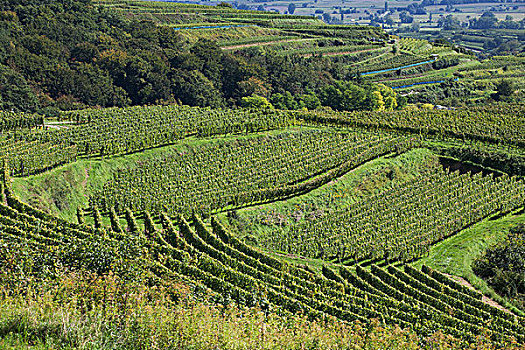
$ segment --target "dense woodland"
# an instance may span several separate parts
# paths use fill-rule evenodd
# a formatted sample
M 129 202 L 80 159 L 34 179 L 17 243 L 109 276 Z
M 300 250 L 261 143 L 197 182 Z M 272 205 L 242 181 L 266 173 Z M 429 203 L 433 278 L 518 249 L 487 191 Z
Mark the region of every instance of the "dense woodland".
M 310 106 L 314 108 L 319 105 L 315 94 L 339 79 L 350 79 L 353 75 L 349 70 L 326 59 L 308 60 L 298 57 L 284 57 L 273 54 L 263 55 L 252 54 L 236 55 L 225 53 L 213 41 L 203 40 L 190 44 L 169 27 L 156 26 L 153 22 L 126 18 L 96 6 L 90 0 L 28 1 L 2 1 L 0 5 L 0 64 L 0 107 L 5 110 L 40 112 L 51 116 L 59 109 L 73 109 L 88 106 L 119 106 L 180 103 L 197 106 L 230 106 L 240 104 L 241 98 L 255 95 L 265 98 L 272 97 L 278 107 Z M 381 90 L 368 86 L 359 90 L 366 101 L 355 109 L 368 109 L 371 105 L 379 108 L 380 103 L 373 92 Z M 324 99 L 323 103 L 337 107 L 340 102 Z M 293 103 L 282 98 L 291 94 L 298 96 Z M 326 94 L 334 93 L 331 87 Z

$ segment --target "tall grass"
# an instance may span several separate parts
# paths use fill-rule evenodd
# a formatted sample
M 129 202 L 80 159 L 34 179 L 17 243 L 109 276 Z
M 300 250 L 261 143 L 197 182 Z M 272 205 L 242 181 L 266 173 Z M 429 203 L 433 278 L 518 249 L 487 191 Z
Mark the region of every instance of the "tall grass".
M 276 312 L 266 313 L 256 308 L 240 308 L 233 306 L 211 305 L 204 301 L 195 300 L 186 286 L 173 282 L 167 282 L 160 286 L 150 287 L 123 281 L 114 275 L 98 276 L 87 273 L 70 273 L 53 282 L 35 284 L 38 288 L 27 287 L 17 292 L 2 290 L 0 301 L 0 348 L 5 349 L 233 349 L 420 349 L 445 349 L 462 348 L 461 343 L 439 333 L 430 338 L 422 339 L 412 332 L 395 327 L 383 327 L 373 321 L 370 325 L 345 323 L 330 318 L 312 321 L 300 315 L 293 315 Z M 481 342 L 475 346 L 480 349 L 491 349 L 491 345 Z

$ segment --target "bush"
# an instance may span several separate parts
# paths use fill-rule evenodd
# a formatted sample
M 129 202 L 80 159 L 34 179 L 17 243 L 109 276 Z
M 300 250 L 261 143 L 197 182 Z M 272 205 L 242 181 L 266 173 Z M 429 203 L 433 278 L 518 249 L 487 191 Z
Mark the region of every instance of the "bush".
M 504 241 L 491 247 L 481 256 L 473 262 L 473 271 L 479 276 L 487 281 L 499 294 L 517 300 L 522 306 L 525 299 L 525 224 L 520 224 L 510 232 Z
M 251 95 L 253 96 L 243 97 L 241 100 L 241 106 L 246 108 L 261 109 L 273 108 L 273 105 L 264 97 L 256 95 Z

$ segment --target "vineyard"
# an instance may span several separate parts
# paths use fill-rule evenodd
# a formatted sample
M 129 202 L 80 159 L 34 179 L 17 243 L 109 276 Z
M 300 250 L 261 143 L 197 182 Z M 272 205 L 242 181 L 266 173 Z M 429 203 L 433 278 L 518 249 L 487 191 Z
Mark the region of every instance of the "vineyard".
M 184 107 L 132 107 L 124 109 L 110 109 L 99 111 L 93 110 L 77 111 L 68 113 L 64 116 L 81 126 L 58 130 L 53 130 L 22 136 L 25 140 L 34 140 L 44 142 L 51 142 L 55 144 L 68 143 L 77 147 L 80 154 L 91 155 L 112 155 L 133 152 L 153 147 L 169 144 L 187 137 L 195 136 L 197 137 L 206 136 L 256 132 L 294 125 L 295 121 L 291 115 L 284 111 L 268 111 L 262 115 L 254 111 L 244 110 L 218 110 Z
M 521 147 L 525 145 L 523 123 L 524 113 L 522 104 L 513 105 L 482 107 L 458 110 L 436 111 L 407 111 L 386 113 L 366 112 L 343 113 L 336 114 L 313 112 L 304 113 L 300 116 L 308 121 L 367 128 L 372 129 L 383 128 L 410 132 L 426 136 L 437 135 L 441 137 L 452 137 L 463 139 L 486 141 L 497 144 L 514 145 Z
M 411 267 L 410 262 L 427 255 L 432 246 L 495 213 L 507 213 L 523 207 L 525 196 L 523 179 L 502 173 L 459 173 L 433 166 L 412 179 L 400 182 L 336 211 L 295 224 L 279 225 L 258 238 L 258 244 L 265 252 L 247 244 L 218 214 L 302 196 L 336 181 L 352 170 L 378 157 L 399 155 L 418 147 L 431 147 L 439 139 L 460 144 L 465 137 L 484 146 L 479 149 L 490 155 L 522 144 L 522 106 L 515 105 L 504 108 L 491 107 L 468 110 L 377 113 L 368 112 L 328 114 L 271 110 L 229 110 L 188 107 L 143 107 L 67 112 L 61 117 L 72 122 L 67 128 L 43 130 L 26 127 L 5 134 L 2 146 L 5 163 L 0 220 L 2 240 L 26 244 L 66 264 L 70 263 L 71 256 L 90 256 L 96 253 L 81 247 L 93 245 L 114 258 L 103 260 L 91 267 L 101 271 L 127 269 L 126 260 L 140 264 L 142 273 L 153 281 L 171 276 L 189 284 L 197 295 L 206 295 L 217 303 L 257 306 L 269 311 L 304 314 L 313 319 L 329 315 L 346 322 L 376 320 L 410 329 L 425 337 L 439 331 L 472 343 L 478 334 L 485 334 L 495 343 L 504 344 L 512 340 L 525 341 L 522 315 L 503 311 L 483 302 L 480 294 L 464 287 L 428 267 L 421 270 Z M 11 188 L 11 176 L 26 176 L 60 166 L 73 166 L 78 160 L 131 153 L 154 147 L 166 147 L 164 152 L 121 168 L 77 210 L 77 223 L 71 223 L 21 202 Z M 299 257 L 325 260 L 320 270 L 284 261 L 268 252 L 280 252 Z
M 189 311 L 216 309 L 220 324 L 261 317 L 257 324 L 248 324 L 239 338 L 255 341 L 238 349 L 324 348 L 321 342 L 267 345 L 266 328 L 273 319 L 282 337 L 298 319 L 322 333 L 330 324 L 337 335 L 348 329 L 359 330 L 364 348 L 436 348 L 523 349 L 525 342 L 525 308 L 474 273 L 470 262 L 480 258 L 485 249 L 525 222 L 525 106 L 523 102 L 523 55 L 482 59 L 450 43 L 392 36 L 377 26 L 327 24 L 317 17 L 233 8 L 228 2 L 216 6 L 166 1 L 104 0 L 86 7 L 74 0 L 49 7 L 66 19 L 71 5 L 94 13 L 84 26 L 102 26 L 104 31 L 74 31 L 85 18 L 70 27 L 72 33 L 56 51 L 68 57 L 67 64 L 47 61 L 39 54 L 56 43 L 43 34 L 28 35 L 27 13 L 2 9 L 0 21 L 12 21 L 13 38 L 0 65 L 0 109 L 3 105 L 5 82 L 24 81 L 16 88 L 39 97 L 39 108 L 0 111 L 0 348 L 29 343 L 47 349 L 89 348 L 102 335 L 90 327 L 89 336 L 76 334 L 68 319 L 88 327 L 97 325 L 113 334 L 92 349 L 209 348 L 211 343 L 197 344 L 192 337 L 201 332 L 184 318 Z M 377 330 L 398 336 L 406 331 L 405 343 L 368 343 Z M 155 334 L 165 319 L 174 320 L 162 341 Z M 27 300 L 37 300 L 38 316 L 28 314 Z M 64 305 L 65 313 L 53 314 L 54 303 Z M 38 70 L 26 62 L 42 62 Z M 356 341 L 345 337 L 346 346 Z M 184 326 L 193 330 L 183 335 Z M 230 348 L 222 343 L 213 348 Z
M 91 206 L 96 206 L 106 211 L 113 207 L 118 212 L 123 212 L 124 208 L 129 208 L 133 211 L 159 211 L 164 207 L 169 208 L 169 214 L 181 213 L 187 216 L 193 213 L 208 216 L 213 212 L 230 207 L 237 207 L 256 202 L 262 202 L 298 194 L 326 183 L 360 164 L 381 155 L 410 148 L 410 140 L 389 135 L 358 133 L 342 133 L 314 131 L 301 131 L 280 134 L 268 137 L 259 137 L 245 141 L 235 140 L 222 144 L 211 144 L 204 147 L 183 149 L 177 154 L 141 163 L 140 165 L 119 171 L 110 182 L 106 183 L 102 192 L 95 195 L 91 202 Z
M 524 340 L 523 319 L 482 303 L 480 295 L 427 268 L 420 271 L 409 266 L 380 268 L 375 265 L 369 270 L 358 266 L 354 271 L 342 265 L 337 271 L 325 266 L 321 274 L 283 262 L 241 242 L 217 218 L 212 218 L 211 228 L 194 215 L 191 226 L 182 215 L 171 219 L 164 213 L 160 213 L 160 228 L 147 213 L 145 229 L 139 229 L 132 214 L 127 215 L 127 227 L 124 231 L 117 223 L 110 229 L 78 225 L 62 221 L 22 203 L 13 195 L 7 180 L 2 194 L 8 204 L 0 203 L 0 223 L 2 239 L 27 244 L 35 250 L 63 259 L 72 259 L 66 254 L 62 257 L 59 252 L 66 247 L 76 258 L 95 254 L 82 247 L 94 247 L 101 254 L 112 254 L 110 258 L 95 267 L 102 272 L 111 266 L 118 271 L 129 258 L 140 264 L 150 279 L 174 277 L 191 284 L 200 293 L 207 292 L 218 303 L 234 302 L 248 306 L 257 305 L 267 310 L 289 312 L 302 312 L 315 319 L 324 314 L 331 315 L 345 321 L 364 321 L 373 317 L 389 324 L 394 323 L 417 330 L 421 334 L 430 334 L 438 330 L 472 342 L 479 333 L 487 334 L 493 341 L 503 344 L 513 337 L 520 342 Z M 146 249 L 130 249 L 130 247 L 141 247 Z
M 439 171 L 378 194 L 345 210 L 291 229 L 287 232 L 279 232 L 262 244 L 268 248 L 300 255 L 342 260 L 359 261 L 363 260 L 408 261 L 425 255 L 431 245 L 442 239 L 455 233 L 496 211 L 508 212 L 521 206 L 525 199 L 523 189 L 525 185 L 522 181 L 511 178 L 501 177 L 494 179 L 490 176 L 482 177 L 482 173 L 460 175 L 456 173 L 448 174 Z

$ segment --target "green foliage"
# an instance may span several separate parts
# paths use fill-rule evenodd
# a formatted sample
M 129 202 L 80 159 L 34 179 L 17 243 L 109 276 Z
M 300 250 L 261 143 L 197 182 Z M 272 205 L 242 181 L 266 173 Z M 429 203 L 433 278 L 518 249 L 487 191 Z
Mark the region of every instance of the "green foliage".
M 499 243 L 491 247 L 481 256 L 473 262 L 472 269 L 479 276 L 487 281 L 498 293 L 512 299 L 516 299 L 517 303 L 522 309 L 525 304 L 525 225 L 521 224 L 511 230 L 505 241 Z
M 77 207 L 77 221 L 79 225 L 85 224 L 85 221 L 83 209 L 79 207 L 78 209 Z
M 317 95 L 311 92 L 305 94 L 293 96 L 288 90 L 284 94 L 276 93 L 272 95 L 272 103 L 275 108 L 282 109 L 301 109 L 305 108 L 309 110 L 313 110 L 318 108 L 321 106 L 321 102 L 317 96 Z
M 478 142 L 473 142 L 468 145 L 449 146 L 449 145 L 435 147 L 441 154 L 455 158 L 464 162 L 468 162 L 481 165 L 485 167 L 499 170 L 510 175 L 525 176 L 525 154 L 518 149 L 514 149 L 510 148 L 505 150 L 501 149 L 496 146 L 490 146 L 486 144 Z
M 267 312 L 273 310 L 286 313 L 303 312 L 308 318 L 317 319 L 326 315 L 348 322 L 367 322 L 373 318 L 385 324 L 396 324 L 414 329 L 418 334 L 427 335 L 439 330 L 468 342 L 476 342 L 474 334 L 489 332 L 491 340 L 504 344 L 512 340 L 511 335 L 522 341 L 523 329 L 512 315 L 478 307 L 479 300 L 449 290 L 433 280 L 419 279 L 392 268 L 385 270 L 373 266 L 370 272 L 358 266 L 355 274 L 346 271 L 340 275 L 327 266 L 322 275 L 285 263 L 242 242 L 216 219 L 212 218 L 212 231 L 194 214 L 192 227 L 183 217 L 178 217 L 179 232 L 165 213 L 160 214 L 164 229 L 154 239 L 144 240 L 123 232 L 105 232 L 82 225 L 71 224 L 23 204 L 14 196 L 8 186 L 8 206 L 0 205 L 0 234 L 14 242 L 23 242 L 30 247 L 23 252 L 32 252 L 47 259 L 41 264 L 31 257 L 24 258 L 25 264 L 19 264 L 8 255 L 0 263 L 8 267 L 0 269 L 0 274 L 17 274 L 16 269 L 23 268 L 38 276 L 56 276 L 62 265 L 75 270 L 87 270 L 97 276 L 92 283 L 115 274 L 124 280 L 141 281 L 158 285 L 168 277 L 187 282 L 196 294 L 206 290 L 212 302 L 224 304 L 234 303 L 245 306 L 257 305 Z M 503 177 L 499 179 L 511 188 L 516 183 Z M 116 214 L 110 209 L 112 226 L 115 226 Z M 366 143 L 362 149 L 370 149 Z M 47 248 L 51 253 L 43 254 Z
M 506 176 L 494 179 L 488 176 L 483 178 L 480 173 L 471 177 L 470 174 L 446 173 L 440 170 L 434 170 L 425 175 L 398 185 L 328 215 L 269 233 L 261 243 L 266 248 L 309 257 L 357 261 L 383 259 L 389 261 L 406 261 L 426 255 L 430 245 L 447 237 L 495 212 L 507 212 L 523 205 L 525 195 L 520 188 L 524 182 Z M 432 198 L 427 198 L 425 193 L 433 193 Z M 407 204 L 403 198 L 413 198 Z M 435 193 L 442 193 L 438 198 Z
M 213 83 L 202 72 L 195 70 L 187 72 L 183 71 L 179 71 L 174 81 L 175 91 L 176 96 L 185 104 L 195 106 L 205 106 L 220 107 L 223 103 L 220 98 L 220 94 L 218 94 Z
M 256 94 L 269 98 L 273 91 L 280 93 L 306 94 L 308 88 L 317 93 L 320 86 L 332 82 L 332 77 L 345 79 L 344 62 L 337 63 L 338 68 L 333 68 L 334 63 L 328 58 L 313 60 L 296 56 L 293 60 L 280 57 L 277 52 L 264 57 L 247 52 L 240 55 L 227 52 L 217 46 L 215 34 L 179 35 L 169 26 L 157 26 L 151 19 L 156 16 L 127 16 L 121 13 L 122 6 L 110 6 L 100 9 L 88 2 L 77 0 L 56 4 L 31 0 L 18 5 L 7 3 L 0 6 L 3 15 L 0 19 L 1 28 L 0 35 L 0 85 L 5 86 L 0 91 L 0 108 L 9 110 L 36 111 L 52 116 L 60 109 L 79 108 L 87 106 L 122 106 L 180 102 L 188 105 L 216 107 L 241 104 L 241 98 Z M 354 48 L 359 49 L 371 44 L 370 38 L 386 38 L 386 34 L 379 30 L 356 26 L 344 27 L 309 26 L 304 28 L 292 22 L 297 30 L 332 37 L 332 30 L 337 30 L 337 35 L 357 43 Z M 238 12 L 226 4 L 214 7 L 200 7 L 213 13 L 243 20 L 261 18 L 265 25 L 274 25 L 272 20 L 311 20 L 300 16 L 281 16 L 277 14 Z M 264 91 L 243 91 L 249 81 L 257 81 Z M 321 74 L 327 77 L 327 81 L 320 83 L 318 78 Z M 293 3 L 288 10 L 293 13 Z M 305 104 L 315 105 L 315 100 Z M 134 6 L 131 12 L 138 9 Z M 135 4 L 140 8 L 143 4 Z
M 98 207 L 94 206 L 92 208 L 92 212 L 94 223 L 94 227 L 97 228 L 102 228 L 103 226 L 102 221 L 102 217 Z
M 496 85 L 496 89 L 497 91 L 494 97 L 497 100 L 512 100 L 512 96 L 515 90 L 515 87 L 513 83 L 509 80 L 500 80 Z
M 121 233 L 123 232 L 118 215 L 117 215 L 114 207 L 110 207 L 109 212 L 110 221 L 112 230 L 117 233 Z
M 207 137 L 214 135 L 220 135 L 269 130 L 296 124 L 291 113 L 269 109 L 259 110 L 247 110 L 243 109 L 231 110 L 200 108 L 184 106 L 162 106 L 140 107 L 127 107 L 129 108 L 90 109 L 65 113 L 62 115 L 82 126 L 25 135 L 25 141 L 6 142 L 6 148 L 33 148 L 29 155 L 24 152 L 18 152 L 10 161 L 10 165 L 17 173 L 22 172 L 21 165 L 26 163 L 24 175 L 36 172 L 44 166 L 47 168 L 76 159 L 77 153 L 88 155 L 110 155 L 134 152 L 169 144 L 190 136 Z M 0 148 L 3 146 L 0 138 Z
M 367 85 L 361 87 L 350 82 L 338 82 L 335 86 L 329 85 L 321 91 L 320 100 L 323 105 L 339 111 L 359 111 L 363 110 L 386 111 L 391 111 L 397 108 L 398 104 L 396 98 L 396 93 L 390 88 L 382 84 L 374 85 Z
M 35 114 L 30 114 L 15 112 L 2 111 L 0 114 L 0 132 L 5 132 L 5 131 L 21 129 L 26 128 L 32 128 L 37 127 L 43 125 L 44 121 L 43 116 Z
M 6 159 L 7 163 L 12 174 L 24 176 L 41 172 L 62 164 L 71 162 L 77 160 L 77 147 L 71 145 L 57 142 L 56 144 L 37 141 L 28 141 L 24 140 L 16 141 L 13 139 L 3 139 L 0 135 L 0 159 Z
M 525 125 L 522 121 L 522 104 L 497 104 L 493 105 L 466 109 L 438 111 L 430 109 L 396 111 L 388 113 L 376 112 L 366 112 L 336 113 L 324 111 L 302 112 L 297 116 L 307 121 L 325 124 L 344 125 L 353 127 L 377 128 L 378 127 L 392 130 L 405 131 L 427 136 L 434 135 L 440 138 L 447 137 L 453 137 L 462 140 L 466 138 L 477 141 L 485 141 L 490 143 L 522 146 L 525 145 Z M 338 93 L 330 96 L 340 97 Z
M 290 3 L 288 6 L 288 13 L 292 15 L 294 14 L 296 7 L 294 3 Z
M 297 195 L 314 189 L 345 173 L 352 168 L 379 155 L 392 152 L 402 145 L 412 146 L 410 140 L 387 134 L 372 134 L 364 132 L 336 132 L 328 130 L 299 129 L 273 135 L 262 135 L 252 138 L 210 143 L 196 147 L 188 147 L 180 152 L 169 155 L 164 155 L 144 161 L 120 170 L 113 179 L 105 184 L 103 189 L 92 195 L 91 202 L 102 208 L 108 208 L 119 203 L 119 208 L 128 207 L 135 212 L 149 210 L 161 211 L 165 205 L 169 214 L 174 215 L 178 213 L 188 215 L 195 213 L 203 216 L 232 207 L 244 206 L 249 204 Z M 302 167 L 290 167 L 289 164 L 300 159 Z M 336 149 L 339 157 L 332 157 Z M 158 172 L 159 167 L 163 168 L 163 173 Z M 312 177 L 312 173 L 320 176 Z M 196 181 L 190 179 L 202 179 Z
M 272 105 L 276 108 L 279 109 L 284 109 L 293 110 L 298 109 L 298 105 L 296 100 L 295 100 L 293 95 L 288 91 L 287 90 L 284 94 L 278 93 L 273 94 L 271 100 Z
M 29 112 L 37 110 L 40 104 L 35 94 L 24 77 L 23 75 L 7 66 L 0 64 L 0 110 L 23 112 Z
M 398 326 L 383 326 L 377 322 L 367 325 L 362 323 L 350 324 L 329 318 L 322 321 L 308 319 L 303 315 L 282 315 L 266 312 L 257 308 L 247 308 L 215 306 L 203 301 L 193 301 L 193 295 L 185 284 L 169 281 L 159 286 L 147 287 L 121 279 L 113 274 L 96 278 L 91 273 L 64 273 L 56 282 L 43 288 L 37 283 L 32 283 L 29 289 L 38 289 L 43 292 L 26 295 L 21 292 L 0 298 L 0 323 L 5 334 L 0 341 L 0 347 L 4 349 L 32 348 L 37 349 L 54 349 L 103 350 L 109 347 L 115 350 L 163 348 L 187 348 L 204 349 L 209 348 L 239 350 L 248 348 L 256 350 L 271 349 L 351 350 L 357 347 L 388 348 L 394 350 L 400 350 L 438 347 L 445 350 L 460 348 L 461 344 L 458 340 L 438 335 L 420 338 L 413 331 L 403 330 Z M 484 339 L 477 344 L 478 349 L 487 350 L 491 348 L 491 344 Z M 83 305 L 89 305 L 88 311 Z
M 125 216 L 127 224 L 127 231 L 136 236 L 140 235 L 139 234 L 139 228 L 136 220 L 134 216 L 132 211 L 128 208 L 126 208 L 125 212 Z
M 144 214 L 144 233 L 146 237 L 150 239 L 156 235 L 156 228 L 152 218 L 149 212 L 147 210 Z
M 271 109 L 275 107 L 264 97 L 256 95 L 251 95 L 253 96 L 242 97 L 241 100 L 241 106 L 245 108 L 252 109 Z

